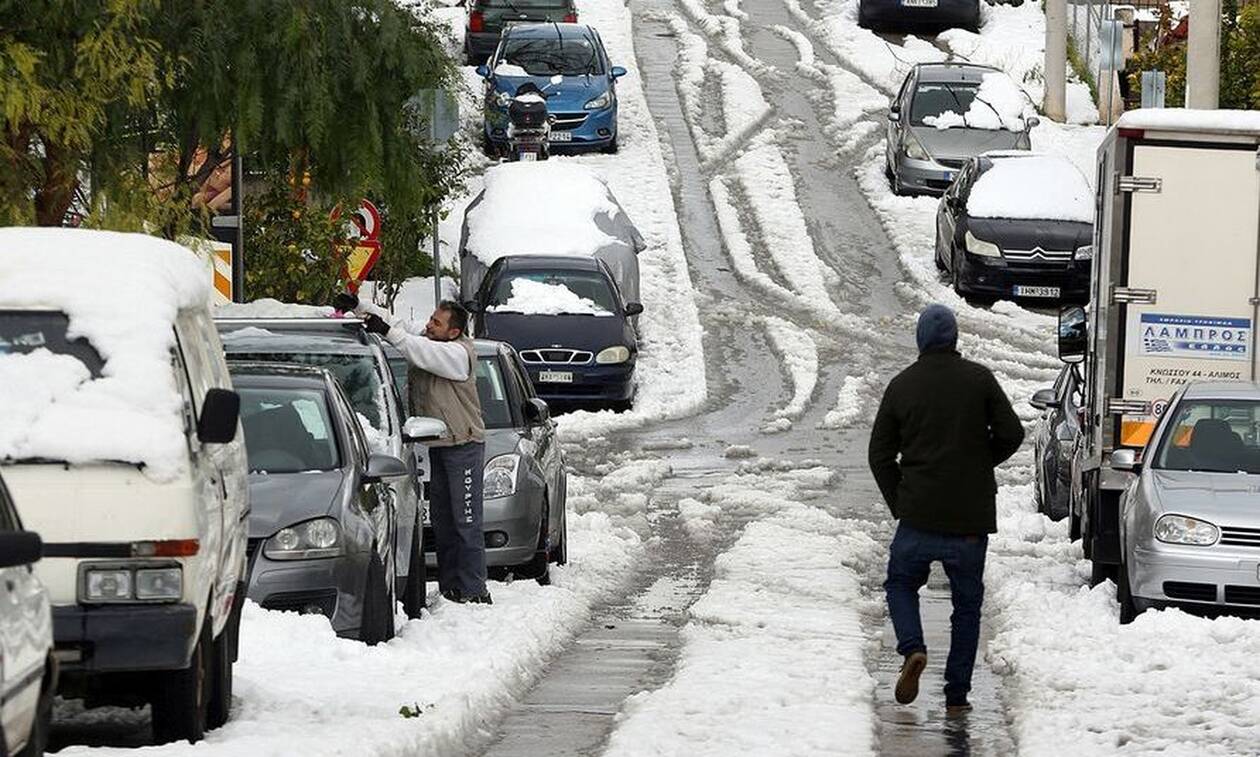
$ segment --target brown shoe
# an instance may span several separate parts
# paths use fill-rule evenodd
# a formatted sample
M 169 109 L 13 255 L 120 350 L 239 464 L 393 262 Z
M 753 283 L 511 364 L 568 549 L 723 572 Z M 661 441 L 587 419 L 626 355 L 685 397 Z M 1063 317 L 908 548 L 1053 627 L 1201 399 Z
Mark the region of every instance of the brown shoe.
M 919 687 L 919 679 L 927 663 L 927 654 L 922 651 L 916 651 L 906 656 L 895 687 L 895 700 L 901 704 L 910 704 L 917 698 Z
M 963 704 L 947 705 L 946 708 L 946 716 L 951 718 L 964 716 L 970 713 L 974 707 L 969 703 L 961 703 Z

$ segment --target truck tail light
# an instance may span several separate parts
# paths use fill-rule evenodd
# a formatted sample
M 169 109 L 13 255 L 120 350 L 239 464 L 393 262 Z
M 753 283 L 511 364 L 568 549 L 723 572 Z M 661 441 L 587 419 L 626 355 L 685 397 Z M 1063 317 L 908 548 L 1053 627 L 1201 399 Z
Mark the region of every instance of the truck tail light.
M 563 19 L 564 23 L 578 23 L 578 16 L 576 12 L 572 12 L 565 15 Z
M 469 23 L 468 25 L 469 31 L 477 33 L 484 32 L 485 24 L 484 14 L 480 11 L 472 11 L 469 16 Z
M 132 543 L 132 556 L 139 557 L 188 557 L 196 555 L 199 551 L 199 539 L 187 539 L 185 540 L 173 540 L 138 542 Z

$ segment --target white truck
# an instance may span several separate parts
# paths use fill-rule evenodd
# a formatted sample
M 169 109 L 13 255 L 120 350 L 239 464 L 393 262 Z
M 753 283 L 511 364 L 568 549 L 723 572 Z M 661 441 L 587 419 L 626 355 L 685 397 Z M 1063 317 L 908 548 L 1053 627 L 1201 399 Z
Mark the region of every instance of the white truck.
M 1085 400 L 1074 468 L 1070 516 L 1073 536 L 1082 537 L 1085 556 L 1093 561 L 1095 583 L 1112 576 L 1119 563 L 1118 516 L 1120 496 L 1133 475 L 1112 467 L 1110 453 L 1122 448 L 1143 449 L 1174 392 L 1189 380 L 1250 381 L 1257 379 L 1255 328 L 1260 306 L 1260 112 L 1147 109 L 1124 113 L 1098 150 L 1095 235 L 1090 309 L 1066 308 L 1060 313 L 1059 352 L 1065 362 L 1084 362 Z

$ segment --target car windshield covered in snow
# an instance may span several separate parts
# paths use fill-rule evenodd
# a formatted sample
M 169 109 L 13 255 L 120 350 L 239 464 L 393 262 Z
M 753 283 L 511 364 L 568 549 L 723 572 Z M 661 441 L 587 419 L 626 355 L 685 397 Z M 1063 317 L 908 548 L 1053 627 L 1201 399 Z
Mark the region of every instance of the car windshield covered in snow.
M 340 463 L 337 444 L 324 396 L 320 391 L 241 388 L 241 420 L 244 430 L 250 472 L 285 473 L 335 469 Z
M 957 113 L 967 113 L 976 97 L 979 88 L 977 84 L 969 83 L 956 83 L 927 82 L 919 84 L 915 92 L 911 107 L 911 125 L 916 126 L 931 125 L 924 119 L 935 119 L 948 112 Z
M 69 319 L 64 313 L 50 311 L 0 311 L 0 355 L 13 354 L 28 354 L 43 349 L 55 354 L 73 357 L 83 364 L 92 378 L 101 378 L 104 362 L 100 354 L 86 339 L 69 337 Z
M 536 315 L 608 315 L 616 312 L 616 297 L 606 280 L 598 274 L 578 271 L 558 272 L 530 271 L 503 277 L 497 283 L 488 304 L 490 312 L 511 312 Z
M 342 386 L 356 412 L 366 418 L 374 428 L 385 428 L 382 421 L 383 388 L 379 380 L 374 359 L 368 354 L 333 354 L 286 352 L 230 352 L 230 358 L 234 361 L 296 363 L 321 367 L 330 371 Z
M 567 38 L 507 37 L 498 65 L 517 66 L 531 76 L 552 76 L 558 74 L 569 76 L 596 75 L 604 74 L 598 50 L 593 40 L 584 38 Z
M 1154 468 L 1166 470 L 1260 474 L 1260 402 L 1240 400 L 1196 400 L 1179 403 L 1175 417 L 1164 436 Z

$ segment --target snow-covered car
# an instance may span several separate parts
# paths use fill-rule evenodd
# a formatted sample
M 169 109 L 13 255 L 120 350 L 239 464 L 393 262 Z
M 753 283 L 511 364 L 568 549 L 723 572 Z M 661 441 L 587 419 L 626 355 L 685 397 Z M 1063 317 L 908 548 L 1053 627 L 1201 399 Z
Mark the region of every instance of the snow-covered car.
M 509 163 L 489 168 L 484 175 L 485 187 L 465 210 L 460 247 L 460 301 L 474 300 L 489 267 L 505 255 L 543 255 L 599 258 L 608 266 L 627 301 L 640 302 L 639 254 L 646 246 L 644 240 L 607 185 L 588 167 L 561 161 L 547 161 L 540 163 Z
M 1114 451 L 1109 459 L 1114 470 L 1137 474 L 1120 498 L 1121 559 L 1117 592 L 1122 623 L 1148 608 L 1175 605 L 1192 611 L 1257 610 L 1260 606 L 1260 578 L 1257 574 L 1257 551 L 1260 547 L 1260 510 L 1255 506 L 1260 485 L 1260 384 L 1248 382 L 1188 383 L 1174 396 L 1141 456 L 1132 447 Z
M 325 615 L 337 634 L 373 644 L 393 638 L 392 579 L 386 572 L 383 557 L 394 548 L 396 523 L 391 511 L 392 495 L 386 482 L 392 478 L 406 478 L 411 472 L 399 458 L 370 451 L 352 405 L 333 375 L 324 369 L 296 364 L 232 363 L 231 374 L 241 401 L 241 416 L 250 470 L 249 484 L 252 508 L 249 521 L 250 580 L 248 596 L 266 609 Z
M 1030 150 L 1029 130 L 1039 122 L 1030 98 L 1008 74 L 991 67 L 967 63 L 919 63 L 909 71 L 899 91 L 890 104 L 886 137 L 885 168 L 895 194 L 941 194 L 950 187 L 968 158 L 996 150 Z
M 935 259 L 938 269 L 950 276 L 955 292 L 964 297 L 1004 298 L 1055 303 L 1088 301 L 1090 290 L 1094 203 L 1093 191 L 1081 171 L 1064 157 L 1017 151 L 990 153 L 968 159 L 954 182 L 941 198 L 936 215 Z
M 196 740 L 228 719 L 246 574 L 247 467 L 238 418 L 239 405 L 207 306 L 211 290 L 203 263 L 186 248 L 148 236 L 63 229 L 4 229 L 0 231 L 0 351 L 0 466 L 24 523 L 42 535 L 47 549 L 34 570 L 51 596 L 61 695 L 95 704 L 152 705 L 152 730 L 158 741 Z
M 405 408 L 393 382 L 391 370 L 378 338 L 366 332 L 359 319 L 329 317 L 332 308 L 254 303 L 217 308 L 215 323 L 220 332 L 229 362 L 273 362 L 312 365 L 329 370 L 341 385 L 357 414 L 371 451 L 404 460 L 411 473 L 406 479 L 392 479 L 387 482 L 394 496 L 391 506 L 397 521 L 394 553 L 383 556 L 388 574 L 396 576 L 395 595 L 401 599 L 408 617 L 419 618 L 426 598 L 421 522 L 423 515 L 421 479 L 412 445 L 404 436 Z
M 468 304 L 475 315 L 475 336 L 507 342 L 518 351 L 538 395 L 549 402 L 604 406 L 617 410 L 629 410 L 635 393 L 634 372 L 638 354 L 638 334 L 632 319 L 643 311 L 642 304 L 624 298 L 609 268 L 598 258 L 560 257 L 527 255 L 502 257 L 491 267 L 475 299 Z
M 22 757 L 42 755 L 46 745 L 57 681 L 51 613 L 48 594 L 32 568 L 42 555 L 42 541 L 36 533 L 25 531 L 2 478 L 0 478 L 0 753 Z
M 499 44 L 501 34 L 507 26 L 524 22 L 549 22 L 577 23 L 578 17 L 574 0 L 470 0 L 467 4 L 468 14 L 466 18 L 464 40 L 465 61 L 469 65 L 483 65 L 495 51 Z
M 858 25 L 864 28 L 889 31 L 936 30 L 952 27 L 960 27 L 974 32 L 979 30 L 981 21 L 980 0 L 858 0 Z
M 1030 399 L 1030 404 L 1042 413 L 1034 433 L 1034 496 L 1038 511 L 1056 521 L 1068 517 L 1071 504 L 1072 468 L 1080 437 L 1080 409 L 1082 405 L 1082 381 L 1076 365 L 1068 364 L 1063 367 L 1053 386 L 1036 392 Z

